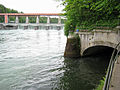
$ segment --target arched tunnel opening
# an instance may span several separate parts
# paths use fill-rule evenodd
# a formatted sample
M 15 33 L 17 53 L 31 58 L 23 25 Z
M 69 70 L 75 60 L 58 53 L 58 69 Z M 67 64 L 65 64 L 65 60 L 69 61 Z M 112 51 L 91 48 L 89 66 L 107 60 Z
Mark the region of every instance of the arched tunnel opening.
M 83 52 L 83 56 L 99 56 L 97 55 L 103 56 L 107 56 L 105 55 L 110 56 L 111 56 L 113 52 L 114 48 L 106 46 L 98 45 L 100 46 L 95 46 L 88 48 Z M 117 50 L 116 51 L 117 53 Z

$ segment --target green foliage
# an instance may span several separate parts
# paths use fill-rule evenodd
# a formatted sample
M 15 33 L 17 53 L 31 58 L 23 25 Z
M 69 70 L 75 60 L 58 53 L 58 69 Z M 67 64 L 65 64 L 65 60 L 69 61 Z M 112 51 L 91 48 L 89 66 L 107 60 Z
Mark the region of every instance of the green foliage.
M 1 4 L 0 5 L 0 13 L 22 13 L 24 12 L 19 12 L 16 10 L 7 8 Z M 42 23 L 47 23 L 47 17 L 39 17 L 39 22 Z M 26 21 L 26 17 L 24 16 L 20 16 L 19 19 L 19 23 L 25 23 Z M 29 17 L 29 23 L 36 23 L 36 17 Z M 50 18 L 50 23 L 58 23 L 58 18 Z M 10 16 L 9 18 L 9 22 L 13 21 L 14 23 L 16 19 L 15 16 Z M 0 23 L 4 23 L 4 16 L 0 16 Z M 66 21 L 63 19 L 61 19 L 62 23 L 63 23 Z
M 40 23 L 47 23 L 47 17 L 40 17 L 39 20 Z
M 18 13 L 18 11 L 13 9 L 7 8 L 1 4 L 0 5 L 0 13 Z
M 15 21 L 16 17 L 15 19 L 15 16 L 9 16 L 9 21 L 8 19 L 9 22 L 14 21 Z
M 65 28 L 64 32 L 67 37 L 69 34 L 69 32 L 73 32 L 74 30 L 74 26 L 72 22 L 68 20 L 65 22 Z
M 100 83 L 95 90 L 103 90 L 104 82 L 105 82 L 105 78 L 102 80 L 100 80 Z
M 67 37 L 69 34 L 70 29 L 71 31 L 70 26 L 70 22 L 68 20 L 65 24 L 65 28 L 64 33 Z
M 118 20 L 119 22 L 118 18 L 120 18 L 120 0 L 61 0 L 64 2 L 62 3 L 65 7 L 64 9 L 65 13 L 64 16 L 65 14 L 67 18 L 67 22 L 68 22 L 72 23 L 74 27 L 73 32 L 76 28 L 83 29 L 87 29 L 91 30 L 95 28 L 96 26 L 97 25 L 106 26 L 104 25 L 109 26 L 116 27 L 114 26 L 118 25 Z M 67 23 L 66 22 L 65 27 L 69 27 L 70 25 L 71 24 Z M 70 30 L 66 30 L 69 28 L 65 28 L 65 31 L 69 31 Z M 112 22 L 113 21 L 115 22 Z
M 50 18 L 50 23 L 58 23 L 58 18 Z
M 20 18 L 19 16 L 19 23 L 25 23 L 26 21 L 26 17 L 25 16 L 21 16 Z
M 66 19 L 61 19 L 61 23 L 64 24 L 66 21 Z
M 1 4 L 0 5 L 0 13 L 18 13 L 18 11 L 16 10 L 11 9 L 7 8 Z M 0 16 L 0 23 L 3 23 L 4 21 L 4 17 L 2 16 Z M 10 16 L 9 21 L 15 21 L 15 17 L 11 17 Z
M 3 23 L 4 21 L 4 16 L 0 16 L 0 23 Z
M 36 17 L 29 17 L 29 23 L 36 23 Z
M 6 7 L 4 7 L 4 6 L 0 4 L 0 13 L 5 13 L 6 11 Z

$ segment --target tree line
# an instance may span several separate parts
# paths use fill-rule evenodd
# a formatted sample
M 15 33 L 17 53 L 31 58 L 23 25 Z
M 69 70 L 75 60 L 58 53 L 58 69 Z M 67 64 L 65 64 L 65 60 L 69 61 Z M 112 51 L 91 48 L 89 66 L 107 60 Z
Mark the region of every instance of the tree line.
M 19 12 L 16 10 L 8 8 L 7 9 L 4 5 L 0 4 L 0 13 L 22 13 L 24 12 Z M 39 17 L 39 22 L 42 23 L 47 23 L 47 17 Z M 25 16 L 21 16 L 20 18 L 19 16 L 19 23 L 25 23 L 26 21 L 26 17 Z M 36 23 L 36 17 L 29 17 L 29 22 L 32 23 Z M 56 18 L 50 18 L 50 23 L 58 23 L 58 19 Z M 16 19 L 15 16 L 10 16 L 8 21 L 11 22 L 11 21 L 15 22 Z M 2 16 L 0 16 L 0 23 L 3 23 L 4 21 L 4 17 Z M 66 21 L 63 19 L 61 19 L 61 23 L 64 23 Z
M 120 20 L 119 17 L 120 19 L 120 0 L 62 0 L 62 5 L 64 5 L 65 6 L 64 11 L 65 11 L 64 15 L 67 17 L 67 21 L 65 25 L 65 34 L 68 35 L 69 33 L 69 31 L 75 31 L 77 29 L 82 29 L 93 30 L 94 28 L 101 27 L 108 27 L 113 28 L 117 26 L 119 24 Z
M 13 9 L 8 8 L 7 9 L 4 5 L 0 4 L 0 13 L 18 13 L 18 11 Z M 0 16 L 0 23 L 4 22 L 4 17 L 2 16 Z M 12 17 L 12 19 L 13 19 L 13 18 Z

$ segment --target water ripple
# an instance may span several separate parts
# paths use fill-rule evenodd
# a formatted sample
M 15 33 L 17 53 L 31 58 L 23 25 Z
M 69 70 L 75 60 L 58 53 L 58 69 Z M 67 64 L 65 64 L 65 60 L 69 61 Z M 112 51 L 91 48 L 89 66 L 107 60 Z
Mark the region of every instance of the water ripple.
M 65 48 L 66 42 L 66 37 L 64 36 L 64 32 L 63 30 L 57 31 L 59 30 L 6 30 L 8 31 L 1 30 L 0 33 L 0 62 L 0 90 L 82 90 L 92 90 L 99 83 L 98 81 L 104 76 L 105 68 L 106 67 L 102 67 L 108 64 L 106 63 L 104 59 L 106 59 L 107 58 L 102 58 L 104 61 L 102 61 L 102 63 L 100 58 L 91 58 L 71 59 L 65 59 L 63 56 Z

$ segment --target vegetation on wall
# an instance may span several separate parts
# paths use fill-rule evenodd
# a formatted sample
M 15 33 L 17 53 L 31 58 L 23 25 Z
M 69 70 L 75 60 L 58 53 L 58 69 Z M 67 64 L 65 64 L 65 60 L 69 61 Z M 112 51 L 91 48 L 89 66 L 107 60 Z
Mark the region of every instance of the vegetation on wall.
M 103 26 L 107 27 L 111 26 L 112 28 L 118 25 L 120 16 L 120 0 L 62 0 L 63 2 L 62 4 L 66 7 L 64 8 L 65 14 L 63 15 L 66 15 L 67 19 L 67 21 L 65 25 L 65 35 L 68 35 L 69 31 L 74 31 L 76 29 L 85 29 L 92 30 L 97 26 Z

